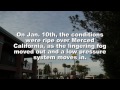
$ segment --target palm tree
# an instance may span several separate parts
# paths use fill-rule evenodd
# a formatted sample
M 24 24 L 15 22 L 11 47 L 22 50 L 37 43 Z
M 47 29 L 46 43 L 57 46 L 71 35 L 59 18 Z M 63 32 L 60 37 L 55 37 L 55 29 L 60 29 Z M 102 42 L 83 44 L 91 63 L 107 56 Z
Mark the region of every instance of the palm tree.
M 79 61 L 77 59 L 76 64 L 79 65 Z
M 70 74 L 70 69 L 71 65 L 67 65 L 67 68 L 69 68 L 69 72 Z
M 56 68 L 54 68 L 53 71 L 55 74 L 55 76 L 57 72 L 58 74 L 58 69 Z
M 64 67 L 64 76 L 66 73 L 66 66 L 68 66 L 64 63 L 62 66 Z

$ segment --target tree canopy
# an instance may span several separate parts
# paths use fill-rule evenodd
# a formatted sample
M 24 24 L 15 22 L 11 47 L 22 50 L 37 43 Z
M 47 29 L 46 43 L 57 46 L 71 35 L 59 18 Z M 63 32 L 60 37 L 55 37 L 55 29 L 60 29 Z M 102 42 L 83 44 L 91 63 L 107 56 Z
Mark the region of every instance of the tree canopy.
M 102 38 L 98 38 L 96 39 L 97 41 L 98 42 L 102 44 L 106 44 L 107 48 L 106 47 L 106 52 L 108 53 L 99 55 L 97 54 L 91 55 L 91 59 L 93 60 L 97 60 L 101 61 L 103 68 L 104 66 L 104 71 L 106 72 L 110 79 L 111 78 L 115 78 L 120 79 L 120 55 L 119 57 L 120 51 L 120 12 L 118 11 L 83 11 L 83 13 L 85 17 L 85 18 L 86 19 L 82 20 L 79 15 L 71 16 L 69 17 L 73 26 L 73 31 L 76 30 L 80 30 L 79 28 L 81 27 L 87 31 L 88 32 L 96 32 L 103 33 L 104 36 Z
M 51 69 L 49 65 L 50 64 L 46 64 L 44 67 L 44 74 L 50 75 L 49 74 L 51 73 Z

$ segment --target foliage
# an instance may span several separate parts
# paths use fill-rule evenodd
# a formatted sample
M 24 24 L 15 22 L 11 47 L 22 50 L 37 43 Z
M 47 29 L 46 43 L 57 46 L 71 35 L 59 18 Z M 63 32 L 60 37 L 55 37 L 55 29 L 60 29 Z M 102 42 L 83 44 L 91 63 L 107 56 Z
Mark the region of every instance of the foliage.
M 56 68 L 54 68 L 53 71 L 55 74 L 55 76 L 57 72 L 58 74 L 58 69 Z
M 71 66 L 72 65 L 67 65 L 67 68 L 70 68 Z
M 42 71 L 44 70 L 40 69 L 39 70 L 39 75 L 42 75 Z
M 120 44 L 120 12 L 118 11 L 83 11 L 83 13 L 85 17 L 85 20 L 81 19 L 79 15 L 71 16 L 69 17 L 73 26 L 73 31 L 76 30 L 80 30 L 80 26 L 81 27 L 89 32 L 96 32 L 103 33 L 104 37 L 100 38 L 96 38 L 97 41 L 102 44 L 106 44 L 107 46 L 107 50 L 106 48 L 107 54 L 103 55 L 105 54 L 97 55 L 99 54 L 91 55 L 91 59 L 93 60 L 97 60 L 101 61 L 102 64 L 104 68 L 104 70 L 107 74 L 109 77 L 110 78 L 115 78 L 120 79 L 120 55 L 119 57 L 120 51 L 120 46 L 119 48 Z
M 74 71 L 75 69 L 75 65 L 72 65 L 71 70 Z
M 67 66 L 64 62 L 62 65 L 64 68 L 64 74 L 66 74 L 66 68 Z
M 71 72 L 71 75 L 76 75 L 76 73 L 73 69 Z
M 50 75 L 49 74 L 51 73 L 51 69 L 49 65 L 50 64 L 46 64 L 44 67 L 44 74 Z
M 24 62 L 24 66 L 26 67 L 28 62 L 26 59 Z
M 79 61 L 78 60 L 75 62 L 78 66 L 79 65 Z
M 81 65 L 77 65 L 77 67 L 76 67 L 78 72 L 81 73 L 85 74 L 84 75 L 85 77 L 88 73 L 88 71 L 91 71 L 89 70 L 91 69 L 86 66 Z
M 62 66 L 65 68 L 67 65 L 64 63 Z
M 104 74 L 100 74 L 94 77 L 97 79 L 104 79 L 105 77 L 105 75 Z

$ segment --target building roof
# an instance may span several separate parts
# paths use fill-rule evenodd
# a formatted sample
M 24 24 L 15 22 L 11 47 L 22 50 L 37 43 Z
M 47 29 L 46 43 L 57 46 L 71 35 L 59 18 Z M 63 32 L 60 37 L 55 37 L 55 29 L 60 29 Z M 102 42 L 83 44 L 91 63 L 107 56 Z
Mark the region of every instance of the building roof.
M 1 27 L 0 28 L 0 33 L 6 36 L 6 37 L 10 38 L 16 42 L 22 44 L 20 43 L 24 43 L 22 41 L 17 38 L 7 31 Z
M 0 34 L 1 34 L 6 37 L 19 44 L 25 43 L 24 42 L 20 40 L 7 31 L 0 26 Z M 29 54 L 25 54 L 25 57 L 32 57 L 33 55 Z M 27 50 L 32 50 L 32 48 L 23 48 Z M 34 55 L 41 56 L 40 55 L 42 54 L 39 54 L 39 55 L 35 53 Z

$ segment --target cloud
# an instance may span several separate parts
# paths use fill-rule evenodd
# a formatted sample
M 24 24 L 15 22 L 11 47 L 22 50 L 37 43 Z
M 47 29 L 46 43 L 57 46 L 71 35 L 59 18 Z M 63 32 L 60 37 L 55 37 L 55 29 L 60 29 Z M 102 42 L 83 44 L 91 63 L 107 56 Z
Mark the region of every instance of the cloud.
M 32 32 L 42 33 L 43 32 L 53 32 L 57 33 L 61 32 L 70 33 L 74 32 L 71 30 L 73 29 L 71 24 L 69 18 L 68 19 L 69 16 L 77 14 L 77 13 L 81 15 L 80 19 L 81 18 L 83 18 L 83 16 L 81 12 L 75 11 L 0 11 L 0 26 L 1 26 L 9 32 L 15 36 L 16 36 L 16 33 L 19 32 L 25 33 Z M 53 62 L 53 67 L 55 67 L 59 68 L 60 71 L 63 71 L 62 63 L 67 63 L 72 65 L 73 64 L 73 60 L 66 60 L 60 61 L 56 60 L 54 61 L 48 60 L 50 61 L 45 60 L 47 61 L 39 61 L 41 62 L 50 63 L 48 62 Z M 98 62 L 95 63 L 89 60 L 85 61 L 80 61 L 80 63 L 84 65 L 89 65 L 87 66 L 91 67 L 93 72 L 102 72 Z M 18 37 L 19 39 L 24 41 L 25 38 L 22 38 Z M 89 55 L 86 55 L 87 58 L 89 58 Z M 78 31 L 74 31 L 77 33 L 78 33 Z

